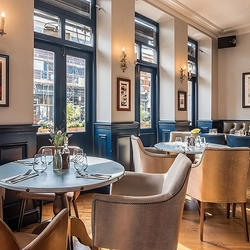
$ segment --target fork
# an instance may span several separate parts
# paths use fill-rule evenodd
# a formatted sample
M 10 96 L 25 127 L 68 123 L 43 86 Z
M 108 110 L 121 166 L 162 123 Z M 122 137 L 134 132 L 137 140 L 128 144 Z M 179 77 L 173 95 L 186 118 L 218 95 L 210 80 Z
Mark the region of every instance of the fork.
M 14 177 L 6 181 L 8 182 L 12 182 L 18 180 L 19 178 L 23 178 L 24 176 L 28 176 L 32 171 L 32 169 L 28 169 L 24 174 L 21 174 Z

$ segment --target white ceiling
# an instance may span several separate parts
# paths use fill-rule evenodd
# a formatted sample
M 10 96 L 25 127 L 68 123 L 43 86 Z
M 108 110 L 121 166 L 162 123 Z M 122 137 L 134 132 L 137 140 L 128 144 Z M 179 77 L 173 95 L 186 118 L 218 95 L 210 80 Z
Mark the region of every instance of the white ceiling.
M 170 19 L 173 15 L 185 21 L 192 26 L 200 27 L 205 29 L 212 33 L 217 37 L 234 34 L 234 35 L 244 33 L 250 32 L 250 0 L 136 0 L 135 4 L 136 12 L 148 17 L 160 23 Z

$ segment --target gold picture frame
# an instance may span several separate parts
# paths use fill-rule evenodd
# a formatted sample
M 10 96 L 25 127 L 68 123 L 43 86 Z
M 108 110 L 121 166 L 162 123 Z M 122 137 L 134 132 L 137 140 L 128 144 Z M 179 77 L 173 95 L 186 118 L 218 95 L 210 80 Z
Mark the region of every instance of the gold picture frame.
M 120 111 L 130 111 L 131 109 L 131 82 L 129 79 L 121 78 L 117 78 L 117 110 Z

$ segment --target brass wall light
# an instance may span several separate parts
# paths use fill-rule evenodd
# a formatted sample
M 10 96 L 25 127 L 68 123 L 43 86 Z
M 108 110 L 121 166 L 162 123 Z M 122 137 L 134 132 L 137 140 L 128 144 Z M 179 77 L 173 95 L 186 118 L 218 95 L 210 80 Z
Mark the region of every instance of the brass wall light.
M 120 62 L 120 66 L 123 72 L 124 73 L 128 67 L 128 62 L 126 58 L 125 48 L 123 46 L 122 53 Z
M 180 69 L 180 78 L 181 84 L 186 77 L 185 72 L 186 67 L 184 67 Z
M 7 34 L 4 32 L 5 18 L 5 14 L 6 13 L 2 12 L 0 22 L 0 34 L 1 38 L 4 34 Z

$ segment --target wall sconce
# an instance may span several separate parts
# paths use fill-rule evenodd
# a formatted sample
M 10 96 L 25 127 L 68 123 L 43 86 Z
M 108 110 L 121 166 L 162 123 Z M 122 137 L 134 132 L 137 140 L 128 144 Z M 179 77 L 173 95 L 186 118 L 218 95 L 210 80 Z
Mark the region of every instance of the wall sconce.
M 5 14 L 3 11 L 1 15 L 0 26 L 0 34 L 1 38 L 4 34 L 6 34 L 4 31 L 5 18 Z
M 128 63 L 126 57 L 125 49 L 123 46 L 122 53 L 120 62 L 120 66 L 124 74 L 125 71 L 128 67 Z
M 188 80 L 191 80 L 192 78 L 192 73 L 190 69 L 188 72 Z
M 181 84 L 186 77 L 185 72 L 186 67 L 182 68 L 180 70 L 180 78 Z

